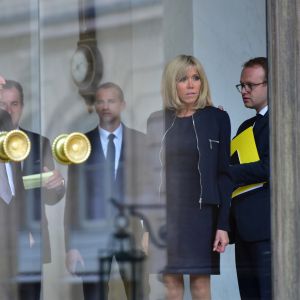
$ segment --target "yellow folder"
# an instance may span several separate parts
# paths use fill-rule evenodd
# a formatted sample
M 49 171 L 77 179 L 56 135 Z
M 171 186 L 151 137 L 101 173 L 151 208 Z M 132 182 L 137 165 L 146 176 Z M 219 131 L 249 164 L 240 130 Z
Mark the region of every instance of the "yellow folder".
M 260 160 L 255 141 L 253 131 L 253 127 L 251 126 L 242 132 L 234 138 L 231 142 L 231 157 L 236 151 L 238 156 L 240 164 L 255 162 Z M 265 182 L 257 183 L 237 188 L 232 194 L 232 198 L 249 191 L 255 189 L 262 187 Z

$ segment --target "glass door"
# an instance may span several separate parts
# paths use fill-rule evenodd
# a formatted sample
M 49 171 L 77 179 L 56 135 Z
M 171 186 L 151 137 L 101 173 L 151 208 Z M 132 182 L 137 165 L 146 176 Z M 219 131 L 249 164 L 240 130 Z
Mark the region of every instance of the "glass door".
M 169 192 L 163 186 L 169 179 L 165 172 L 165 121 L 163 113 L 153 114 L 149 123 L 149 115 L 163 109 L 161 89 L 163 71 L 168 61 L 180 54 L 193 55 L 203 63 L 211 87 L 214 106 L 223 105 L 230 116 L 233 137 L 241 121 L 250 117 L 234 87 L 239 80 L 242 63 L 251 56 L 265 56 L 265 6 L 260 0 L 250 5 L 228 1 L 221 7 L 213 1 L 199 1 L 161 0 L 7 0 L 2 3 L 0 14 L 0 74 L 6 81 L 0 92 L 0 109 L 7 110 L 12 119 L 13 129 L 27 134 L 23 143 L 30 144 L 30 152 L 24 160 L 7 162 L 11 188 L 15 188 L 12 202 L 1 208 L 0 213 L 9 217 L 9 232 L 3 225 L 0 232 L 7 242 L 1 246 L 0 299 L 126 299 L 130 300 L 165 299 L 165 288 L 161 275 L 173 251 L 167 248 L 167 244 L 183 250 L 185 243 L 174 244 L 180 224 L 167 223 L 168 207 L 166 196 Z M 234 258 L 234 246 L 229 246 L 227 252 L 221 256 L 221 276 L 212 276 L 212 299 L 222 299 L 222 294 L 231 299 L 239 299 Z M 155 132 L 155 140 L 149 139 L 149 128 Z M 191 300 L 191 293 L 187 287 L 184 297 Z M 184 284 L 189 287 L 189 277 L 184 275 Z M 175 219 L 180 221 L 186 206 Z M 174 191 L 181 191 L 181 184 L 176 184 Z M 182 259 L 175 250 L 175 261 Z

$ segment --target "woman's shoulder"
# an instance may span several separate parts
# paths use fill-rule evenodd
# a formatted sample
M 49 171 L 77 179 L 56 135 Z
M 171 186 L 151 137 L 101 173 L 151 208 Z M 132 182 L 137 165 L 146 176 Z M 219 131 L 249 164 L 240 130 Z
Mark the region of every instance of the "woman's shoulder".
M 229 117 L 227 112 L 219 108 L 212 106 L 206 106 L 205 108 L 197 110 L 199 111 L 197 112 L 201 112 L 212 116 L 214 115 L 219 118 L 225 118 Z
M 164 112 L 163 110 L 157 110 L 159 111 L 155 111 L 150 114 L 148 118 L 148 120 L 152 119 L 161 118 L 163 116 Z
M 163 109 L 165 110 L 161 110 L 153 112 L 152 112 L 148 118 L 148 119 L 147 123 L 152 122 L 157 122 L 161 120 L 163 120 L 168 117 L 174 115 L 174 112 L 168 109 Z

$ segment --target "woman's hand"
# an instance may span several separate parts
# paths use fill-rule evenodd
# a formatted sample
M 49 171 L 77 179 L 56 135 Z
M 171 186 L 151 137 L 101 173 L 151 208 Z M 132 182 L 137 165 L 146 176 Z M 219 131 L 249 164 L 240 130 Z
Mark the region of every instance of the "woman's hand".
M 213 251 L 220 252 L 218 253 L 223 253 L 225 251 L 225 247 L 229 244 L 229 239 L 227 231 L 221 230 L 217 230 L 216 233 L 215 239 L 213 247 Z

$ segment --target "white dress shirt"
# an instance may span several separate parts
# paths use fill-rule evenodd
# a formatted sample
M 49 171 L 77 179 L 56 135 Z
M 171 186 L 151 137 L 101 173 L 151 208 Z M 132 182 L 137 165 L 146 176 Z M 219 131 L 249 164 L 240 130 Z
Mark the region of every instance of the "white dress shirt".
M 8 183 L 11 193 L 12 197 L 15 196 L 15 189 L 13 179 L 13 175 L 12 168 L 10 163 L 5 163 L 4 166 L 4 170 L 2 171 L 5 171 L 7 175 Z M 3 198 L 3 201 L 7 204 L 9 204 L 11 200 L 11 198 L 7 197 L 10 199 L 7 199 Z
M 13 197 L 14 195 L 15 197 L 15 189 L 13 179 L 13 174 L 12 167 L 10 163 L 5 163 L 7 175 L 8 175 L 8 180 Z
M 266 106 L 262 109 L 259 111 L 259 114 L 263 116 L 267 113 L 268 109 L 268 105 Z

